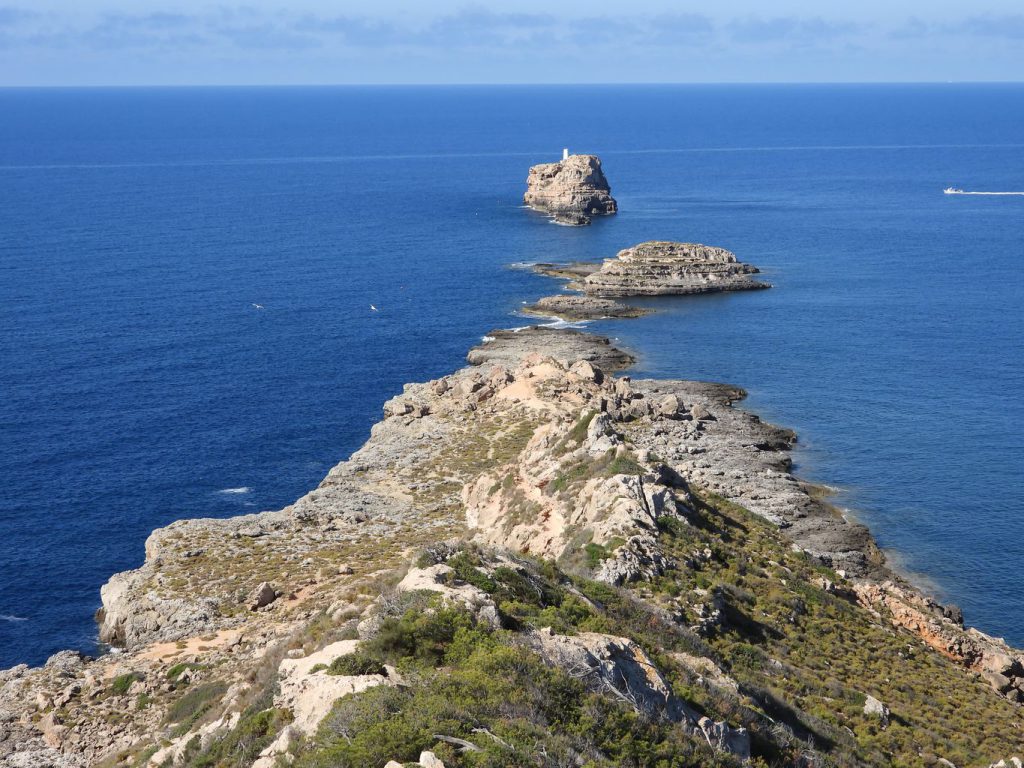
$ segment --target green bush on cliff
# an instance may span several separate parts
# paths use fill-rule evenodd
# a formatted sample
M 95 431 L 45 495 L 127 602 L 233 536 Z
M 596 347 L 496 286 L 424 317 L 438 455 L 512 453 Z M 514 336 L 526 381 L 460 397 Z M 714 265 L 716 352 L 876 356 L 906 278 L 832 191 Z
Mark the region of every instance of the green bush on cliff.
M 126 694 L 134 682 L 144 680 L 144 676 L 138 672 L 129 672 L 115 677 L 111 683 L 110 687 L 113 694 L 118 695 L 122 695 Z
M 503 632 L 477 634 L 459 654 L 447 653 L 451 666 L 420 676 L 407 688 L 380 687 L 338 700 L 313 741 L 296 763 L 296 768 L 337 768 L 381 766 L 388 761 L 415 762 L 422 750 L 433 750 L 449 768 L 582 765 L 592 768 L 611 766 L 724 766 L 736 763 L 715 755 L 703 744 L 683 733 L 679 726 L 643 719 L 627 703 L 586 691 L 582 683 L 561 670 L 551 668 L 531 651 L 502 643 Z M 468 741 L 478 749 L 459 752 L 440 736 Z
M 176 737 L 189 732 L 198 721 L 217 704 L 227 689 L 227 685 L 222 682 L 210 682 L 191 688 L 169 707 L 164 722 L 177 724 L 172 732 Z
M 633 454 L 628 451 L 621 453 L 615 447 L 596 457 L 588 456 L 564 467 L 547 486 L 548 493 L 562 493 L 575 485 L 594 478 L 621 475 L 642 475 L 646 470 Z
M 235 728 L 219 738 L 213 740 L 204 750 L 196 739 L 191 742 L 180 764 L 185 768 L 247 768 L 271 742 L 285 725 L 292 721 L 291 715 L 287 711 L 278 709 L 267 709 L 256 712 L 250 708 L 242 716 Z
M 427 610 L 409 609 L 399 618 L 388 618 L 381 625 L 373 638 L 363 643 L 360 650 L 365 657 L 394 664 L 416 663 L 431 666 L 437 666 L 443 663 L 448 646 L 453 642 L 459 632 L 468 632 L 474 630 L 475 624 L 472 615 L 462 608 L 441 605 Z
M 382 663 L 365 651 L 358 650 L 353 653 L 344 655 L 334 659 L 330 665 L 324 667 L 328 675 L 385 675 L 386 671 Z M 310 671 L 316 671 L 315 667 Z

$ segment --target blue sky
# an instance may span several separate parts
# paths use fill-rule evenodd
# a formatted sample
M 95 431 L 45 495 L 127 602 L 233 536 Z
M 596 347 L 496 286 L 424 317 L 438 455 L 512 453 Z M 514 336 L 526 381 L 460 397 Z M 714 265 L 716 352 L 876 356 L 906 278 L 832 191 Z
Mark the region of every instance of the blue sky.
M 200 0 L 0 0 L 0 85 L 464 83 L 955 81 L 1024 81 L 1024 0 L 819 2 L 719 0 L 715 4 L 650 0 L 611 3 L 594 1 L 470 3 L 441 0 L 414 3 L 385 0 L 358 3 L 323 0 L 243 0 L 238 4 Z

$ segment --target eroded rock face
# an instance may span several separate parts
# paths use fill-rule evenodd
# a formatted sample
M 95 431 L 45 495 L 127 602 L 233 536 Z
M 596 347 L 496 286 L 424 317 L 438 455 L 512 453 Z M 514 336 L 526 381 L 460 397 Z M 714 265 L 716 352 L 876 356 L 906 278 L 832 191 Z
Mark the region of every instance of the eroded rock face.
M 524 196 L 524 203 L 533 209 L 553 215 L 557 223 L 576 226 L 589 224 L 591 216 L 615 214 L 618 205 L 610 193 L 610 188 L 602 170 L 599 158 L 593 155 L 572 155 L 559 162 L 542 164 L 531 167 L 527 181 L 527 190 Z
M 1024 655 L 1013 649 L 1000 639 L 991 637 L 973 628 L 966 629 L 950 615 L 950 610 L 916 591 L 902 586 L 892 581 L 879 583 L 861 582 L 854 584 L 854 591 L 859 602 L 868 609 L 886 613 L 893 624 L 916 634 L 927 644 L 952 660 L 976 672 L 997 691 L 1011 701 L 1024 703 Z
M 314 669 L 319 665 L 328 666 L 339 657 L 351 654 L 358 648 L 359 640 L 343 640 L 329 645 L 319 651 L 298 659 L 283 659 L 279 669 L 279 691 L 275 698 L 275 706 L 290 710 L 295 717 L 291 727 L 299 733 L 307 736 L 313 733 L 337 699 L 379 685 L 395 684 L 390 677 L 378 674 L 364 675 L 331 675 L 322 670 Z
M 663 241 L 649 241 L 620 251 L 614 259 L 607 259 L 598 270 L 584 277 L 574 285 L 588 295 L 600 297 L 616 297 L 646 295 L 673 295 L 762 289 L 770 286 L 751 277 L 760 271 L 755 267 L 739 262 L 733 253 L 721 248 L 698 244 Z
M 746 760 L 750 755 L 749 735 L 744 728 L 734 728 L 723 722 L 717 722 L 702 716 L 673 694 L 667 682 L 655 664 L 637 644 L 627 638 L 598 633 L 585 632 L 571 636 L 559 635 L 547 628 L 532 633 L 524 639 L 524 643 L 552 665 L 566 670 L 596 691 L 608 692 L 630 703 L 636 711 L 650 718 L 679 723 L 690 732 L 700 732 L 714 749 L 732 754 Z

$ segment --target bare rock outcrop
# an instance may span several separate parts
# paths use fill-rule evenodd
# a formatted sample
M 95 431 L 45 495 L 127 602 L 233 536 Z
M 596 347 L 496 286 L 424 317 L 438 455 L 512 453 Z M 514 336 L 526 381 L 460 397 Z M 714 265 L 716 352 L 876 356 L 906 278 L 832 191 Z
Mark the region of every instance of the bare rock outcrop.
M 571 322 L 585 320 L 608 318 L 635 318 L 650 314 L 653 310 L 641 307 L 632 306 L 610 299 L 570 294 L 561 294 L 542 298 L 534 304 L 524 307 L 522 311 L 526 314 L 547 317 L 553 316 Z
M 337 699 L 379 685 L 395 684 L 391 677 L 380 674 L 356 675 L 332 675 L 320 667 L 328 667 L 338 657 L 350 655 L 358 648 L 359 640 L 343 640 L 331 644 L 313 654 L 297 659 L 283 659 L 279 668 L 279 690 L 275 697 L 275 706 L 290 710 L 294 717 L 291 727 L 301 734 L 307 736 L 314 733 L 321 720 L 326 716 Z
M 617 210 L 617 203 L 611 195 L 609 185 L 602 170 L 600 159 L 593 155 L 571 155 L 559 162 L 540 164 L 530 168 L 524 200 L 526 205 L 536 210 L 552 215 L 557 223 L 576 226 L 589 224 L 592 216 L 614 214 Z
M 533 326 L 519 330 L 494 330 L 487 334 L 481 344 L 472 348 L 466 358 L 471 365 L 496 364 L 515 365 L 525 357 L 539 350 L 567 366 L 578 360 L 588 361 L 603 370 L 611 372 L 623 370 L 635 362 L 635 358 L 629 353 L 613 345 L 608 338 L 576 331 Z
M 564 669 L 593 690 L 608 693 L 627 702 L 638 712 L 650 718 L 679 723 L 690 733 L 700 733 L 713 749 L 745 759 L 750 757 L 750 740 L 746 729 L 733 727 L 700 715 L 686 703 L 674 695 L 663 675 L 642 648 L 629 639 L 600 633 L 586 632 L 571 636 L 555 634 L 549 627 L 532 633 L 525 638 L 524 643 L 552 665 Z
M 734 254 L 724 249 L 700 244 L 651 240 L 620 251 L 615 258 L 605 260 L 601 267 L 572 285 L 588 295 L 603 297 L 694 294 L 768 288 L 768 284 L 750 277 L 760 271 L 755 267 L 738 261 Z

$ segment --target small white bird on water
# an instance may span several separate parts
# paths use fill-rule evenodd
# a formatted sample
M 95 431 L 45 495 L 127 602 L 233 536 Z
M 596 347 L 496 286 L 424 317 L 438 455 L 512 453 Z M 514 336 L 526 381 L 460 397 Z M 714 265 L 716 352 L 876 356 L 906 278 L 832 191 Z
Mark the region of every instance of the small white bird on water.
M 251 306 L 256 309 L 260 310 L 264 309 L 264 306 L 260 304 L 254 303 Z
M 371 303 L 370 308 L 373 311 L 378 311 L 378 309 L 372 304 Z

